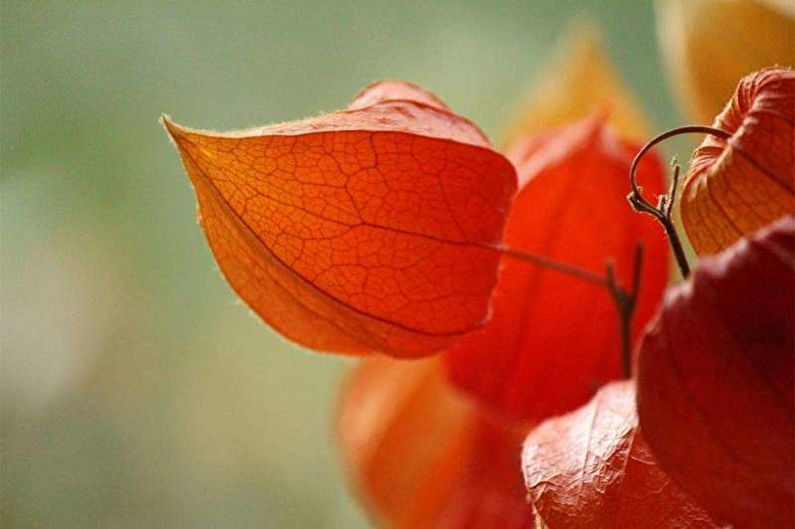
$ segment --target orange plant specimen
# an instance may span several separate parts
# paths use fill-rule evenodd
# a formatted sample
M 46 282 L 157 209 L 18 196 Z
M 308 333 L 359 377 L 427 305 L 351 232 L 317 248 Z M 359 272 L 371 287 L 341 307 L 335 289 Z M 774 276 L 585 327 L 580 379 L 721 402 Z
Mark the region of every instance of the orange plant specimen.
M 791 215 L 747 239 L 743 239 L 714 258 L 704 259 L 690 281 L 675 288 L 668 296 L 658 320 L 650 328 L 641 345 L 638 366 L 638 411 L 641 425 L 656 456 L 665 469 L 715 517 L 740 527 L 776 529 L 792 527 L 795 522 L 795 393 L 794 323 L 795 319 L 795 215 Z
M 534 525 L 525 501 L 518 464 L 519 444 L 535 418 L 543 418 L 579 399 L 586 402 L 598 377 L 617 378 L 621 372 L 621 344 L 615 307 L 603 284 L 596 285 L 506 258 L 496 293 L 494 317 L 482 332 L 466 337 L 443 358 L 448 368 L 437 359 L 408 363 L 382 358 L 365 359 L 355 368 L 344 388 L 338 431 L 343 457 L 353 486 L 377 521 L 385 527 L 406 528 L 427 527 L 451 529 L 492 527 L 525 529 Z M 523 241 L 536 241 L 541 233 L 553 239 L 553 245 L 534 249 L 556 257 L 579 258 L 573 262 L 597 267 L 604 264 L 603 244 L 617 251 L 622 278 L 630 274 L 634 246 L 648 232 L 650 262 L 644 277 L 641 325 L 659 300 L 667 278 L 666 246 L 654 227 L 636 218 L 622 201 L 607 199 L 591 216 L 594 231 L 577 229 L 575 207 L 588 207 L 601 185 L 607 193 L 624 185 L 632 150 L 606 129 L 602 118 L 590 118 L 564 129 L 526 138 L 517 147 L 517 167 L 523 187 L 512 207 L 505 234 L 514 234 L 511 243 L 524 250 Z M 556 377 L 556 388 L 523 387 L 529 373 L 514 378 L 514 369 L 569 363 L 568 375 Z M 503 349 L 499 342 L 474 350 L 473 342 L 496 337 L 527 339 L 534 347 L 516 350 Z M 488 391 L 506 386 L 521 400 L 501 401 Z M 659 163 L 649 157 L 647 173 L 661 179 Z M 570 193 L 573 210 L 566 212 L 554 207 Z M 566 318 L 573 315 L 579 324 L 582 342 Z M 456 392 L 463 385 L 470 395 Z M 585 320 L 593 320 L 593 327 L 586 327 Z M 559 312 L 543 319 L 552 309 Z
M 711 254 L 726 248 L 743 235 L 750 234 L 780 217 L 795 210 L 795 72 L 782 68 L 771 68 L 749 75 L 741 80 L 732 99 L 715 121 L 714 127 L 732 134 L 729 139 L 709 136 L 695 152 L 684 188 L 681 205 L 682 219 L 692 245 L 699 254 Z
M 718 527 L 716 521 L 757 528 L 759 519 L 778 528 L 792 523 L 793 460 L 792 357 L 780 353 L 792 350 L 793 251 L 768 238 L 735 250 L 717 266 L 708 260 L 675 301 L 670 300 L 643 347 L 659 356 L 641 363 L 639 429 L 634 381 L 598 387 L 630 371 L 632 339 L 653 316 L 668 279 L 667 250 L 657 227 L 631 211 L 625 200 L 628 168 L 638 147 L 611 132 L 603 115 L 518 140 L 503 158 L 474 124 L 454 114 L 434 95 L 406 82 L 390 81 L 369 85 L 346 110 L 313 119 L 236 133 L 212 134 L 186 129 L 164 120 L 195 186 L 207 239 L 230 284 L 265 321 L 289 338 L 315 349 L 356 354 L 383 352 L 396 358 L 377 357 L 360 360 L 344 387 L 337 432 L 350 480 L 378 524 L 399 529 L 531 528 L 608 527 Z M 793 74 L 778 67 L 747 77 L 717 123 L 731 139 L 710 139 L 698 150 L 686 184 L 682 207 L 685 224 L 699 254 L 714 252 L 793 209 Z M 561 92 L 581 98 L 576 67 L 562 84 L 551 82 L 528 111 L 552 122 L 601 104 L 602 92 L 576 106 L 551 102 Z M 605 288 L 611 282 L 600 274 L 610 260 L 622 286 L 633 284 L 633 259 L 639 243 L 646 251 L 639 298 Z M 584 404 L 596 393 L 590 404 L 566 416 L 545 421 L 527 437 L 523 467 L 536 522 L 524 502 L 518 464 L 519 444 L 531 425 Z M 641 161 L 645 192 L 662 193 L 664 177 L 656 156 Z M 752 277 L 751 268 L 768 274 L 776 294 L 737 282 Z M 616 307 L 631 298 L 635 314 L 629 334 L 621 324 Z M 744 431 L 728 441 L 735 412 Z M 746 358 L 750 352 L 771 361 L 757 366 Z M 583 77 L 614 80 L 599 68 Z M 443 351 L 442 358 L 397 361 Z M 605 91 L 622 93 L 621 84 L 610 82 Z M 629 120 L 627 130 L 642 128 L 642 120 Z
M 522 465 L 530 502 L 542 527 L 557 529 L 665 529 L 675 527 L 679 529 L 706 529 L 722 527 L 711 520 L 702 508 L 669 477 L 656 461 L 639 427 L 635 406 L 635 385 L 633 381 L 621 381 L 603 387 L 588 404 L 564 416 L 546 421 L 533 430 L 524 443 Z
M 436 97 L 413 85 L 391 81 L 367 87 L 346 110 L 312 119 L 228 134 L 205 133 L 180 127 L 166 118 L 165 125 L 179 150 L 198 197 L 201 221 L 213 252 L 232 288 L 271 326 L 298 343 L 320 350 L 359 354 L 378 351 L 397 356 L 416 356 L 437 352 L 484 323 L 496 278 L 503 223 L 517 182 L 512 164 L 489 147 L 487 139 L 472 123 L 452 113 Z
M 604 286 L 575 279 L 562 273 L 506 258 L 494 296 L 494 314 L 487 326 L 457 342 L 445 355 L 452 379 L 457 385 L 494 408 L 525 419 L 540 420 L 554 414 L 563 413 L 587 402 L 599 385 L 622 376 L 621 336 L 616 308 Z M 668 279 L 667 249 L 657 227 L 631 211 L 624 198 L 629 165 L 636 148 L 610 133 L 601 118 L 591 118 L 561 129 L 521 140 L 508 152 L 520 176 L 520 189 L 506 224 L 505 241 L 509 246 L 570 263 L 601 273 L 608 259 L 614 259 L 619 279 L 626 285 L 631 283 L 633 255 L 637 243 L 647 250 L 633 328 L 637 334 L 654 313 Z M 654 193 L 662 190 L 663 171 L 655 156 L 645 160 L 644 185 Z
M 465 398 L 450 385 L 438 357 L 407 363 L 384 357 L 375 357 L 361 361 L 349 375 L 344 385 L 337 429 L 344 464 L 353 486 L 379 525 L 396 529 L 430 528 L 439 529 L 472 529 L 490 527 L 505 529 L 531 529 L 534 523 L 524 499 L 521 477 L 518 471 L 518 452 L 527 428 L 526 423 L 510 421 L 483 413 L 475 403 Z

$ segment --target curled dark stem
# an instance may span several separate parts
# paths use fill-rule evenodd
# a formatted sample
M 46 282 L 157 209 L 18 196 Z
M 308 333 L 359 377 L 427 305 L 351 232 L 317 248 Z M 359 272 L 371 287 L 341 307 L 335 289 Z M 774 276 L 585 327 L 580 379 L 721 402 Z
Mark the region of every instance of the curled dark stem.
M 676 128 L 662 133 L 651 140 L 637 153 L 631 165 L 630 172 L 630 184 L 631 192 L 626 197 L 635 211 L 648 214 L 656 218 L 664 228 L 678 266 L 683 277 L 688 277 L 690 270 L 682 244 L 672 219 L 673 207 L 675 202 L 679 179 L 680 167 L 675 158 L 672 162 L 673 174 L 668 192 L 659 197 L 656 206 L 647 201 L 642 194 L 642 188 L 637 183 L 637 169 L 640 161 L 647 152 L 660 142 L 678 135 L 690 133 L 698 133 L 714 135 L 723 139 L 729 139 L 731 134 L 723 130 L 711 127 L 696 125 L 690 125 Z
M 606 266 L 607 287 L 611 294 L 619 314 L 620 333 L 622 347 L 621 354 L 623 374 L 623 378 L 630 378 L 632 369 L 632 346 L 631 325 L 639 294 L 644 250 L 641 244 L 636 246 L 634 257 L 632 284 L 631 290 L 627 291 L 620 286 L 616 280 L 613 261 L 609 261 Z

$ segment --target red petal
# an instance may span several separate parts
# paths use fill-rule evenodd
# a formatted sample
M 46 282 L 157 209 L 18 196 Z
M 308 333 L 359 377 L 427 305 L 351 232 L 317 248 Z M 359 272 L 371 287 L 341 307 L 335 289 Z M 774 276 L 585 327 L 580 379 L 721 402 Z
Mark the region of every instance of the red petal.
M 633 382 L 625 381 L 613 383 L 601 389 L 587 405 L 562 417 L 548 420 L 532 431 L 525 442 L 522 459 L 529 499 L 538 517 L 551 529 L 592 529 L 599 528 L 622 529 L 653 528 L 704 529 L 718 527 L 698 505 L 657 464 L 639 428 L 635 408 L 635 388 Z
M 436 97 L 412 85 L 390 82 L 369 86 L 347 110 L 306 120 L 228 134 L 206 133 L 182 128 L 167 120 L 165 125 L 178 147 L 198 196 L 202 224 L 213 252 L 232 288 L 268 323 L 290 339 L 316 349 L 347 353 L 381 351 L 397 356 L 416 356 L 442 350 L 462 335 L 484 324 L 500 258 L 493 247 L 500 242 L 505 216 L 515 188 L 515 171 L 507 159 L 489 148 L 486 139 L 474 124 L 450 112 Z
M 533 529 L 532 516 L 525 502 L 518 461 L 521 440 L 527 430 L 527 425 L 486 417 L 454 391 L 447 381 L 438 359 L 409 362 L 400 362 L 382 357 L 363 360 L 351 373 L 344 390 L 338 427 L 341 449 L 351 483 L 376 520 L 393 529 L 473 529 L 478 528 Z
M 795 216 L 790 216 L 750 239 L 744 239 L 712 259 L 703 260 L 691 280 L 670 291 L 659 318 L 642 341 L 638 366 L 639 416 L 649 443 L 663 466 L 712 514 L 740 527 L 789 528 L 795 526 L 795 399 L 793 325 L 795 318 Z
M 495 408 L 533 421 L 570 410 L 586 402 L 600 385 L 621 375 L 621 349 L 618 314 L 606 289 L 560 273 L 505 258 L 495 293 L 492 319 L 483 330 L 471 334 L 451 348 L 446 357 L 454 383 Z M 506 224 L 505 241 L 509 246 L 571 263 L 603 275 L 606 261 L 614 257 L 620 281 L 629 285 L 635 245 L 640 241 L 646 248 L 640 298 L 633 327 L 637 334 L 655 311 L 668 278 L 667 246 L 658 226 L 632 211 L 625 199 L 628 183 L 628 169 L 636 147 L 616 138 L 599 120 L 591 119 L 555 132 L 529 138 L 511 151 L 522 185 Z M 643 170 L 647 192 L 654 193 L 662 190 L 662 169 L 654 156 Z

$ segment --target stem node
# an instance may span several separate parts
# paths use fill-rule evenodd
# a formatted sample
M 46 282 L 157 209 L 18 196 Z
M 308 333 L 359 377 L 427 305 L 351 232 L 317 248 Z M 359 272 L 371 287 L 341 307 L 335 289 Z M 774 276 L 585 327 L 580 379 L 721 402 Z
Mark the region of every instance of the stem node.
M 612 258 L 608 259 L 605 265 L 605 277 L 601 276 L 572 264 L 554 260 L 547 257 L 504 246 L 499 247 L 504 256 L 564 274 L 605 288 L 611 296 L 618 311 L 622 346 L 621 355 L 624 378 L 629 378 L 631 374 L 631 324 L 636 305 L 640 287 L 643 256 L 643 246 L 638 244 L 635 250 L 631 291 L 628 291 L 620 285 L 615 276 L 615 265 Z
M 635 249 L 631 290 L 627 291 L 619 285 L 615 276 L 614 265 L 611 259 L 606 264 L 606 274 L 607 286 L 618 311 L 622 347 L 621 354 L 623 374 L 624 378 L 630 378 L 632 369 L 632 346 L 631 325 L 639 294 L 644 251 L 643 245 L 638 244 Z
M 631 191 L 627 197 L 630 204 L 635 211 L 653 216 L 663 226 L 681 273 L 684 278 L 688 277 L 690 270 L 682 244 L 672 219 L 673 207 L 675 203 L 680 174 L 680 166 L 675 156 L 671 161 L 672 173 L 670 186 L 667 193 L 659 196 L 655 207 L 642 196 L 642 188 L 637 183 L 637 168 L 642 157 L 654 146 L 664 140 L 681 134 L 692 133 L 710 134 L 727 140 L 732 136 L 727 132 L 717 128 L 695 125 L 676 128 L 662 133 L 652 139 L 638 152 L 633 161 L 630 170 L 630 185 Z

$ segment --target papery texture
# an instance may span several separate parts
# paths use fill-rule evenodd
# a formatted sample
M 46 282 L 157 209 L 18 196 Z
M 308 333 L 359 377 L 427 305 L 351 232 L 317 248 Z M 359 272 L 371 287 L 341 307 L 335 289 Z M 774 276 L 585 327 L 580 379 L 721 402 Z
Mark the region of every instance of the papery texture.
M 699 254 L 711 254 L 726 248 L 742 236 L 753 232 L 786 214 L 795 212 L 795 72 L 781 68 L 772 68 L 757 72 L 742 79 L 727 106 L 712 125 L 731 134 L 729 140 L 709 135 L 694 154 L 681 199 L 681 214 L 690 242 Z
M 795 525 L 795 399 L 793 327 L 795 316 L 795 216 L 790 216 L 748 239 L 743 239 L 714 258 L 704 259 L 688 281 L 670 291 L 658 320 L 650 328 L 641 345 L 638 366 L 638 407 L 641 425 L 652 449 L 665 469 L 715 517 L 740 527 L 776 529 Z
M 538 518 L 549 529 L 706 529 L 719 527 L 661 468 L 655 460 L 639 428 L 635 406 L 635 386 L 631 380 L 611 384 L 601 389 L 587 405 L 564 416 L 547 420 L 532 431 L 525 442 L 522 457 L 522 465 L 530 501 Z
M 213 252 L 231 286 L 268 324 L 297 343 L 321 350 L 348 353 L 384 352 L 396 356 L 417 356 L 438 351 L 485 322 L 496 277 L 503 223 L 516 186 L 513 166 L 489 147 L 486 138 L 472 123 L 452 113 L 435 96 L 413 85 L 390 80 L 367 87 L 347 110 L 311 119 L 227 134 L 201 132 L 178 126 L 166 118 L 165 125 L 179 150 L 198 197 L 201 222 Z

